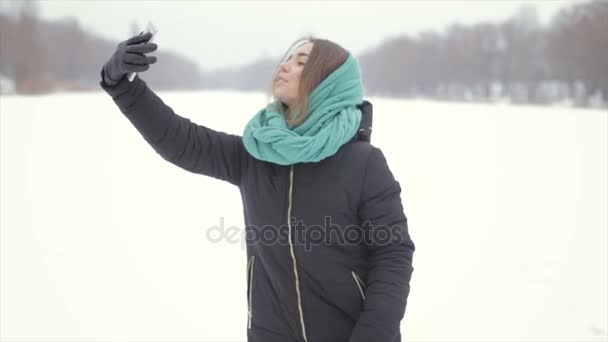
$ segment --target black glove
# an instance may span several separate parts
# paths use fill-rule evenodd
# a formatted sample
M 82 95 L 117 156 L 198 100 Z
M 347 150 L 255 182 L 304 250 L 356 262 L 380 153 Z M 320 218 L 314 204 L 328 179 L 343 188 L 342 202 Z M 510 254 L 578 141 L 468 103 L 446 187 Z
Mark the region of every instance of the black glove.
M 147 33 L 134 36 L 125 41 L 121 42 L 112 56 L 103 66 L 104 72 L 104 82 L 110 85 L 116 85 L 127 73 L 136 72 L 141 72 L 149 69 L 149 64 L 155 63 L 158 59 L 154 56 L 147 56 L 143 54 L 157 50 L 157 44 L 147 42 L 153 34 L 149 32 Z

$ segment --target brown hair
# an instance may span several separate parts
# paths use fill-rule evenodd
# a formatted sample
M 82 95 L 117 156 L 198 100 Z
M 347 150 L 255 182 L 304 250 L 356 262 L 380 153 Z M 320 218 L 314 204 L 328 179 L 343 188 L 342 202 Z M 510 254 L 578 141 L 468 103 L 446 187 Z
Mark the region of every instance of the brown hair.
M 301 114 L 296 118 L 293 117 L 295 113 L 289 113 L 289 109 L 286 104 L 281 102 L 281 109 L 286 120 L 291 126 L 296 126 L 303 122 L 307 117 L 309 107 L 308 98 L 311 92 L 329 75 L 343 64 L 346 60 L 349 52 L 339 45 L 331 41 L 325 39 L 315 38 L 312 35 L 299 39 L 294 42 L 284 54 L 275 70 L 272 81 L 278 72 L 281 64 L 293 51 L 301 45 L 310 42 L 313 44 L 310 54 L 302 72 L 298 92 L 298 96 L 293 108 L 299 108 Z M 272 94 L 272 83 L 270 93 Z

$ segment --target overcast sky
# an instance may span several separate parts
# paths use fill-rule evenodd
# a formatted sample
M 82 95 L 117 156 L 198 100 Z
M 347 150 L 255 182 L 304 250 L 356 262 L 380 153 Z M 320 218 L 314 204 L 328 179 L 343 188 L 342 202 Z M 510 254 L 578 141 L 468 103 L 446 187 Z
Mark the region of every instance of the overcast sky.
M 468 1 L 459 0 L 445 1 L 224 1 L 179 1 L 157 0 L 117 1 L 82 1 L 46 0 L 40 2 L 40 15 L 48 20 L 72 16 L 77 18 L 81 26 L 117 42 L 131 37 L 131 27 L 134 22 L 142 30 L 149 19 L 160 30 L 156 39 L 160 49 L 173 50 L 194 60 L 205 69 L 244 64 L 264 56 L 278 56 L 300 35 L 311 33 L 334 41 L 357 54 L 380 43 L 385 38 L 403 33 L 414 33 L 428 29 L 441 30 L 451 23 L 456 22 L 468 24 L 481 21 L 500 21 L 513 15 L 522 4 L 535 4 L 542 24 L 546 24 L 559 9 L 572 4 L 577 0 L 514 1 L 498 0 Z

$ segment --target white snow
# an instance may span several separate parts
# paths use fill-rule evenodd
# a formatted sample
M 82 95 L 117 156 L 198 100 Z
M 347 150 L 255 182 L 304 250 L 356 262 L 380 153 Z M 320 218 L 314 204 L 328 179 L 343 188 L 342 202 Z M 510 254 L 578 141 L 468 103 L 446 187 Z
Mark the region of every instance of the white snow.
M 246 341 L 246 258 L 240 241 L 210 242 L 206 233 L 215 225 L 243 227 L 241 201 L 236 186 L 179 169 L 156 154 L 104 92 L 83 94 L 70 93 L 39 97 L 4 95 L 0 98 L 1 168 L 0 340 L 88 341 L 99 340 L 158 341 Z M 373 144 L 382 148 L 403 190 L 402 198 L 416 250 L 409 302 L 402 326 L 403 341 L 607 341 L 608 335 L 608 115 L 607 111 L 495 105 L 443 103 L 369 98 L 374 105 Z M 248 119 L 265 104 L 264 94 L 228 92 L 157 92 L 179 114 L 214 129 L 240 134 Z

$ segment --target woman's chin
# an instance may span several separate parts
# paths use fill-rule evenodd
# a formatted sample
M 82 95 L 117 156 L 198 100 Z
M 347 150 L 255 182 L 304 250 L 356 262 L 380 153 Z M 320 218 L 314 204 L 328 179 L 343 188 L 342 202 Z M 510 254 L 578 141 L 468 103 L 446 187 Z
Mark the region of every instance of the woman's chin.
M 275 99 L 283 103 L 287 103 L 285 96 L 283 96 L 280 92 L 276 92 L 273 94 Z

